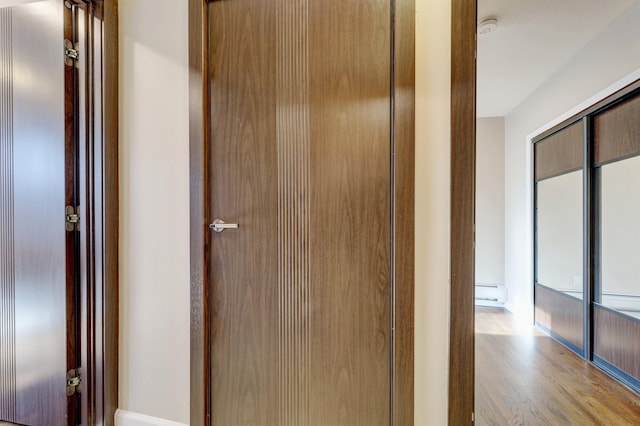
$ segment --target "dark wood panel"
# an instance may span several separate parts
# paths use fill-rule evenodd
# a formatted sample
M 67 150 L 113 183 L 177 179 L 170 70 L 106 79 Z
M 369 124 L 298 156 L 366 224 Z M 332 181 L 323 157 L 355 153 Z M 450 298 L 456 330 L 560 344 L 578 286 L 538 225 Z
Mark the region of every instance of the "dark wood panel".
M 477 6 L 475 0 L 452 0 L 451 107 L 451 194 L 450 257 L 451 261 L 450 280 L 450 337 L 449 360 L 449 394 L 448 419 L 449 425 L 464 425 L 472 423 L 474 407 L 474 265 L 475 192 L 476 110 L 476 44 Z
M 332 177 L 331 182 L 334 184 L 342 179 L 348 182 L 368 182 L 365 188 L 348 188 L 349 185 L 339 185 L 332 188 L 327 182 L 322 190 L 328 192 L 337 200 L 336 202 L 349 216 L 349 201 L 358 207 L 371 203 L 371 199 L 382 199 L 381 197 L 386 197 L 387 208 L 377 202 L 378 210 L 384 210 L 381 222 L 376 220 L 373 221 L 369 217 L 355 215 L 345 218 L 340 216 L 343 221 L 356 221 L 356 227 L 365 228 L 358 230 L 348 230 L 349 233 L 341 232 L 334 240 L 339 246 L 347 238 L 345 235 L 351 235 L 356 232 L 361 235 L 359 243 L 357 238 L 350 245 L 363 243 L 362 247 L 374 252 L 380 257 L 386 249 L 388 261 L 380 263 L 380 259 L 368 264 L 360 258 L 354 259 L 355 250 L 344 255 L 352 256 L 344 262 L 349 264 L 349 268 L 354 268 L 354 271 L 348 271 L 347 276 L 338 278 L 335 285 L 342 293 L 356 296 L 359 291 L 364 297 L 355 308 L 347 308 L 344 313 L 337 308 L 338 304 L 330 304 L 324 302 L 316 307 L 310 307 L 314 315 L 312 325 L 317 321 L 317 327 L 323 335 L 322 338 L 336 340 L 331 334 L 321 326 L 316 311 L 322 309 L 328 311 L 322 315 L 331 315 L 329 327 L 345 327 L 345 320 L 338 320 L 333 317 L 341 315 L 346 318 L 352 318 L 356 314 L 348 309 L 369 311 L 372 317 L 365 317 L 367 320 L 360 323 L 360 334 L 355 334 L 353 330 L 341 330 L 336 328 L 339 339 L 345 340 L 345 346 L 336 349 L 348 358 L 342 362 L 333 363 L 331 368 L 336 370 L 336 365 L 343 365 L 341 376 L 336 376 L 339 381 L 348 377 L 348 382 L 357 389 L 360 395 L 351 395 L 350 397 L 360 404 L 354 404 L 335 392 L 335 383 L 328 383 L 326 374 L 321 370 L 313 376 L 318 383 L 312 384 L 323 392 L 310 399 L 316 403 L 324 398 L 329 401 L 337 401 L 338 407 L 349 407 L 351 413 L 331 424 L 342 424 L 340 421 L 346 422 L 345 424 L 387 424 L 391 415 L 389 400 L 390 359 L 389 354 L 391 349 L 389 340 L 389 324 L 390 324 L 389 297 L 392 289 L 389 287 L 391 272 L 389 268 L 391 265 L 389 239 L 379 238 L 383 235 L 386 223 L 386 232 L 389 232 L 391 206 L 389 196 L 389 176 L 391 175 L 389 140 L 391 139 L 391 130 L 389 127 L 389 104 L 385 108 L 373 99 L 379 99 L 381 94 L 388 96 L 391 90 L 389 83 L 392 77 L 388 74 L 391 67 L 388 61 L 386 65 L 380 60 L 380 52 L 390 50 L 391 46 L 387 44 L 386 47 L 381 43 L 382 35 L 378 33 L 381 28 L 387 27 L 386 42 L 390 41 L 390 34 L 388 32 L 391 17 L 387 2 L 371 2 L 371 4 L 340 5 L 337 1 L 332 7 L 309 14 L 315 17 L 324 14 L 328 21 L 330 17 L 330 25 L 337 25 L 334 21 L 357 21 L 356 28 L 372 31 L 377 37 L 367 37 L 366 31 L 358 32 L 357 41 L 349 41 L 360 48 L 368 43 L 373 44 L 358 57 L 371 59 L 376 57 L 373 72 L 364 72 L 369 69 L 352 60 L 353 53 L 359 51 L 351 45 L 342 47 L 340 59 L 328 64 L 323 63 L 318 65 L 319 79 L 332 78 L 330 83 L 339 86 L 341 93 L 326 94 L 326 84 L 324 88 L 319 84 L 315 88 L 320 93 L 319 102 L 312 102 L 312 108 L 316 106 L 326 114 L 328 110 L 332 113 L 328 121 L 335 120 L 334 125 L 326 127 L 322 121 L 322 125 L 318 126 L 318 135 L 328 134 L 331 137 L 336 134 L 336 141 L 330 141 L 336 145 L 341 140 L 342 146 L 331 146 L 336 152 L 327 153 L 327 158 L 319 158 L 317 167 L 314 161 L 311 164 L 311 183 Z M 215 351 L 216 343 L 208 342 L 208 303 L 211 297 L 207 295 L 207 286 L 206 287 L 209 265 L 204 261 L 208 254 L 208 237 L 202 222 L 209 222 L 215 216 L 206 213 L 217 206 L 225 209 L 229 206 L 234 207 L 234 203 L 222 202 L 219 193 L 211 201 L 205 188 L 210 181 L 208 170 L 203 164 L 203 158 L 212 158 L 212 163 L 217 157 L 220 162 L 220 156 L 225 157 L 216 149 L 215 155 L 210 154 L 206 142 L 210 138 L 207 136 L 210 133 L 206 117 L 211 117 L 214 124 L 212 138 L 215 142 L 217 129 L 215 126 L 225 127 L 220 115 L 215 113 L 215 106 L 209 115 L 208 109 L 209 88 L 206 80 L 204 82 L 199 71 L 204 69 L 204 75 L 213 75 L 219 60 L 224 66 L 229 66 L 221 50 L 218 55 L 212 55 L 215 58 L 210 72 L 206 60 L 202 62 L 202 48 L 207 53 L 205 56 L 207 59 L 209 50 L 214 51 L 215 37 L 210 50 L 207 46 L 207 38 L 201 35 L 207 33 L 210 24 L 208 13 L 203 13 L 203 8 L 217 9 L 219 4 L 214 3 L 204 6 L 202 2 L 192 1 L 190 4 L 190 60 L 193 73 L 191 73 L 191 202 L 192 202 L 192 424 L 208 424 L 209 401 L 213 400 L 215 401 L 215 395 L 211 399 L 207 395 L 209 383 L 202 381 L 203 373 L 208 370 L 209 362 L 206 348 L 210 346 Z M 413 237 L 413 158 L 408 154 L 413 152 L 413 126 L 407 126 L 407 115 L 398 121 L 398 126 L 403 126 L 395 133 L 397 145 L 403 147 L 398 151 L 405 155 L 397 164 L 402 164 L 403 170 L 397 170 L 396 182 L 410 183 L 403 189 L 403 194 L 396 197 L 396 212 L 400 212 L 403 230 L 395 234 L 405 236 L 410 233 L 411 242 Z M 412 383 L 413 382 L 413 347 L 412 347 L 413 320 L 411 315 L 412 309 L 402 310 L 399 321 L 402 323 L 402 337 L 395 342 L 398 349 L 395 355 L 400 354 L 397 360 L 399 366 L 401 363 L 404 369 L 400 376 L 403 382 L 397 384 L 396 393 L 402 388 L 406 396 L 410 391 L 410 401 L 401 401 L 404 412 L 397 411 L 401 419 L 398 424 L 413 424 L 413 408 Z M 305 251 L 305 243 L 314 249 L 316 247 L 311 244 L 324 233 L 328 233 L 325 220 L 318 219 L 315 225 L 316 230 L 307 242 L 303 226 L 299 225 L 299 214 L 302 218 L 309 213 L 299 203 L 298 196 L 281 198 L 280 207 L 290 208 L 290 214 L 281 210 L 280 220 L 289 221 L 297 231 L 280 236 L 285 238 L 293 239 L 293 245 L 285 244 L 290 250 Z M 387 125 L 383 148 L 379 147 L 374 161 L 381 161 L 381 170 L 366 170 L 361 164 L 352 171 L 351 168 L 345 168 L 344 163 L 336 162 L 335 158 L 346 158 L 349 153 L 365 152 L 370 155 L 370 150 L 364 150 L 371 141 L 350 140 L 356 130 L 348 129 L 347 125 L 353 122 L 358 131 L 365 127 L 369 133 L 366 135 L 379 134 L 381 126 Z M 413 118 L 413 68 L 412 66 L 413 49 L 401 40 L 411 39 L 413 43 L 413 35 L 407 36 L 414 29 L 410 25 L 408 30 L 403 27 L 403 31 L 407 31 L 404 38 L 397 39 L 396 45 L 404 51 L 403 55 L 411 55 L 410 62 L 403 62 L 404 69 L 400 71 L 396 84 L 402 84 L 404 95 L 397 98 L 395 105 L 401 105 L 404 114 L 410 111 L 411 121 Z M 406 244 L 409 248 L 405 248 L 406 240 L 403 240 L 402 248 L 398 242 L 396 255 L 396 280 L 402 280 L 406 285 L 395 295 L 411 301 L 409 303 L 412 305 L 413 284 L 407 285 L 407 277 L 412 277 L 413 244 Z M 371 403 L 365 404 L 356 400 L 364 398 L 364 394 L 371 393 L 372 387 L 367 386 L 366 380 L 381 380 L 386 383 L 382 408 L 374 406 Z M 284 52 L 290 52 L 290 56 L 286 56 L 287 60 L 276 65 L 276 70 L 299 65 L 301 61 L 304 62 L 299 46 L 295 40 L 292 40 L 291 48 Z M 300 116 L 304 116 L 304 108 L 294 101 L 282 110 L 279 119 L 300 120 Z M 257 81 L 268 78 L 251 74 L 250 78 L 240 78 L 238 75 L 230 75 L 231 82 L 230 86 L 235 89 L 247 88 Z M 304 175 L 302 166 L 304 165 L 304 161 L 301 162 L 301 169 L 285 167 L 284 174 L 279 175 L 282 183 L 283 175 L 292 178 L 295 184 L 304 187 Z M 360 364 L 373 358 L 385 359 L 383 369 L 375 368 L 376 374 L 373 376 L 366 377 L 365 368 Z M 287 261 L 279 263 L 278 275 L 282 280 L 282 271 L 290 271 L 304 275 L 306 268 L 304 262 L 290 265 Z M 251 127 L 256 121 L 250 117 L 255 113 L 250 107 L 241 111 L 239 116 L 241 119 L 235 121 L 242 126 Z M 264 65 L 265 57 L 271 54 L 267 51 L 261 51 L 257 58 L 251 58 L 254 61 L 245 63 L 249 66 L 239 70 L 239 75 L 249 70 L 257 64 Z M 326 415 L 340 416 L 339 412 L 332 412 L 331 409 L 316 409 L 319 415 L 310 416 L 312 422 L 326 422 Z M 311 198 L 312 212 L 323 210 L 332 216 L 336 214 L 336 209 L 319 201 L 315 203 Z M 325 38 L 337 37 L 329 32 L 326 35 L 323 30 L 329 25 L 326 21 L 318 25 L 317 35 L 320 44 L 326 41 Z M 266 96 L 274 99 L 268 91 L 256 94 L 248 90 L 242 93 L 257 95 L 253 97 L 249 96 L 249 104 L 260 104 L 259 97 Z M 268 145 L 260 148 L 261 152 L 256 157 L 264 157 L 264 153 L 269 151 L 269 132 L 261 132 L 262 144 Z M 336 259 L 335 247 L 319 246 L 319 249 L 323 250 L 322 254 L 326 259 Z M 413 7 L 407 4 L 403 7 L 403 23 L 412 22 Z M 280 288 L 283 294 L 304 299 L 304 287 L 299 289 L 302 293 L 287 292 L 286 286 L 282 287 L 282 281 L 280 281 Z M 367 105 L 363 112 L 357 108 L 337 108 L 338 102 L 349 101 L 349 105 Z M 269 174 L 257 173 L 262 175 L 262 182 L 255 182 L 251 177 L 245 187 L 251 187 L 253 185 L 270 185 L 265 181 L 265 175 L 269 181 Z M 356 285 L 357 281 L 348 277 L 358 275 L 370 276 L 367 285 Z M 376 10 L 387 10 L 383 19 L 373 20 L 365 13 L 374 13 Z M 294 345 L 284 345 L 294 353 L 284 360 L 295 360 L 297 362 L 300 358 Z M 253 29 L 244 40 L 253 40 L 253 32 L 262 34 L 263 28 L 252 25 L 247 27 Z M 244 133 L 242 143 L 247 143 L 247 146 L 253 146 L 251 132 Z M 327 284 L 311 285 L 310 296 L 311 301 L 322 286 Z M 297 121 L 298 128 L 294 132 L 302 132 L 300 135 L 304 141 L 304 122 Z M 230 27 L 236 25 L 232 19 L 221 19 L 220 23 Z M 230 303 L 215 299 L 215 309 L 211 310 L 219 315 L 219 304 Z M 386 334 L 387 345 L 380 347 L 381 330 Z M 221 325 L 219 321 L 213 321 L 214 328 L 212 332 L 215 337 Z M 262 299 L 266 304 L 270 303 L 269 289 L 259 289 L 268 296 Z M 250 60 L 246 55 L 232 58 L 237 63 Z M 311 48 L 314 59 L 317 57 L 319 61 L 324 55 L 316 55 L 316 52 L 323 50 L 319 48 Z M 260 421 L 268 422 L 272 412 L 263 413 Z M 274 7 L 277 10 L 284 5 L 286 8 L 288 3 L 291 8 L 294 2 L 282 2 Z M 303 334 L 311 331 L 309 329 L 284 329 Z M 377 180 L 384 176 L 387 187 L 376 185 Z M 327 71 L 333 72 L 341 66 L 346 68 L 332 77 Z M 286 153 L 281 151 L 281 161 L 292 161 Z M 344 173 L 335 175 L 326 172 L 326 170 L 344 170 Z M 221 244 L 215 239 L 214 260 Z M 262 232 L 265 232 L 260 222 L 251 224 Z M 273 209 L 262 209 L 265 216 L 273 214 Z M 297 415 L 305 413 L 299 405 L 294 411 Z M 383 91 L 372 90 L 377 84 L 383 84 Z M 304 317 L 304 312 L 292 310 L 292 314 Z M 211 174 L 214 181 L 221 179 L 216 177 L 216 166 Z M 360 351 L 360 347 L 371 345 L 371 350 Z M 346 8 L 353 8 L 358 12 L 344 13 Z M 223 234 L 231 241 L 233 231 Z M 275 404 L 272 409 L 282 412 L 282 407 Z M 308 195 L 319 192 L 314 185 Z M 246 173 L 252 174 L 243 164 L 240 168 Z M 321 44 L 322 49 L 331 49 L 329 44 Z M 235 398 L 235 404 L 242 404 L 242 398 Z M 290 87 L 296 87 L 299 82 L 287 83 Z M 298 156 L 305 151 L 290 151 Z M 281 31 L 288 31 L 286 25 L 279 27 Z M 261 109 L 261 113 L 269 115 L 268 109 Z M 276 132 L 276 141 L 279 135 L 286 137 L 286 134 Z M 332 351 L 326 344 L 321 350 Z M 260 323 L 259 326 L 270 328 L 269 324 Z M 319 274 L 332 274 L 331 271 L 321 271 Z M 294 7 L 299 8 L 305 6 L 299 2 Z M 261 72 L 267 72 L 272 68 L 262 68 Z M 322 354 L 313 355 L 322 361 Z M 213 417 L 217 416 L 214 401 Z M 276 253 L 286 249 L 282 245 L 279 250 L 273 252 Z M 381 410 L 387 414 L 382 416 L 376 410 Z M 312 7 L 322 7 L 327 5 L 314 4 Z M 215 367 L 211 373 L 212 378 L 216 374 Z M 231 125 L 222 131 L 233 130 Z M 332 253 L 324 253 L 326 250 L 333 249 Z M 221 266 L 214 263 L 214 270 Z M 299 194 L 304 198 L 306 190 Z M 252 295 L 252 299 L 260 297 L 260 295 Z M 225 5 L 223 9 L 229 10 L 229 5 Z M 280 86 L 285 82 L 285 79 L 280 80 Z M 363 274 L 358 264 L 366 271 Z M 295 369 L 308 366 L 293 366 Z M 244 160 L 252 156 L 245 154 Z M 300 28 L 289 28 L 289 30 L 299 30 Z M 304 37 L 298 42 L 304 44 Z M 348 120 L 350 117 L 356 117 L 356 120 Z M 337 297 L 336 302 L 344 303 Z M 215 90 L 210 90 L 215 98 Z M 266 124 L 258 122 L 258 127 Z M 408 132 L 404 126 L 412 128 Z M 313 127 L 313 119 L 311 119 L 311 130 Z M 338 130 L 347 130 L 338 134 Z M 296 23 L 287 22 L 288 26 Z M 314 82 L 314 77 L 307 81 Z M 285 392 L 292 392 L 293 387 Z M 320 145 L 318 149 L 326 149 Z M 310 38 L 313 39 L 313 29 Z M 363 244 L 372 241 L 373 244 Z M 236 415 L 242 415 L 237 410 Z M 295 424 L 305 424 L 294 421 Z M 211 80 L 211 83 L 215 86 L 215 82 Z M 338 281 L 342 280 L 342 287 Z M 285 305 L 292 301 L 285 301 Z M 253 374 L 254 378 L 261 379 Z M 237 85 L 232 82 L 239 81 Z M 248 377 L 251 373 L 243 375 Z M 249 21 L 254 21 L 252 16 Z M 316 72 L 316 67 L 311 67 Z M 281 150 L 286 147 L 281 145 Z M 342 29 L 349 26 L 341 26 Z M 401 400 L 397 396 L 396 401 Z M 403 168 L 407 165 L 408 170 Z M 349 340 L 347 337 L 354 337 Z M 325 173 L 321 172 L 325 168 Z M 283 188 L 279 186 L 281 192 Z M 397 269 L 402 268 L 402 272 Z M 265 277 L 260 277 L 264 281 Z M 263 377 L 268 376 L 268 372 Z M 364 344 L 357 343 L 362 341 Z M 278 95 L 275 98 L 282 97 Z
M 13 81 L 12 40 L 12 12 L 10 8 L 0 9 L 0 420 L 14 421 L 16 409 L 15 393 L 16 391 L 15 312 L 14 239 L 13 230 L 14 210 L 13 189 Z
M 557 291 L 551 289 L 542 285 L 535 284 L 535 320 L 536 322 L 579 348 L 583 348 L 583 305 L 581 300 Z
M 583 155 L 584 127 L 582 121 L 578 121 L 535 144 L 535 181 L 581 169 L 583 166 Z
M 313 298 L 311 291 L 311 213 L 310 209 L 311 195 L 310 185 L 311 145 L 309 99 L 309 1 L 276 1 L 276 65 L 275 70 L 277 119 L 275 139 L 277 155 L 278 219 L 278 255 L 279 355 L 278 413 L 279 425 L 308 425 L 310 420 L 309 406 L 312 376 L 311 359 L 311 313 Z
M 394 180 L 393 184 L 394 200 L 393 220 L 395 225 L 393 240 L 395 306 L 393 315 L 395 320 L 393 372 L 393 424 L 397 426 L 414 425 L 414 242 L 415 130 L 415 101 L 414 97 L 415 75 L 415 0 L 395 0 L 394 41 L 393 133 L 394 169 Z
M 389 425 L 391 413 L 390 316 L 391 274 L 390 242 L 391 228 L 390 85 L 391 17 L 390 2 L 386 0 L 347 2 L 341 0 L 310 1 L 309 43 L 310 55 L 311 183 L 311 277 L 312 281 L 311 358 L 312 375 L 310 409 L 311 425 Z
M 67 283 L 66 302 L 67 358 L 67 371 L 78 368 L 80 364 L 79 327 L 79 289 L 77 285 L 77 270 L 79 262 L 78 253 L 78 234 L 74 232 L 66 232 L 66 277 Z M 64 70 L 64 83 L 65 93 L 64 97 L 65 133 L 65 206 L 77 206 L 76 191 L 77 184 L 76 161 L 77 146 L 75 142 L 76 136 L 75 120 L 76 102 L 76 67 L 66 66 Z M 74 14 L 71 7 L 64 7 L 64 40 L 75 40 L 76 36 L 74 28 Z M 67 410 L 68 424 L 75 425 L 79 423 L 80 406 L 78 397 L 67 398 Z
M 287 424 L 280 419 L 278 400 L 280 371 L 279 327 L 278 314 L 282 308 L 279 304 L 279 247 L 277 150 L 276 67 L 276 14 L 280 8 L 260 0 L 242 0 L 233 2 L 213 2 L 209 6 L 211 110 L 211 144 L 209 174 L 211 180 L 210 223 L 216 218 L 239 224 L 240 228 L 213 235 L 211 268 L 212 312 L 211 372 L 212 392 L 211 412 L 213 425 L 255 424 L 262 425 Z
M 640 321 L 612 311 L 594 304 L 594 354 L 602 358 L 640 381 Z
M 208 167 L 209 157 L 209 86 L 208 82 L 209 74 L 208 4 L 200 0 L 189 0 L 188 8 L 189 36 L 189 87 L 190 91 L 189 100 L 190 178 L 190 332 L 190 424 L 194 426 L 211 425 L 210 343 L 210 301 L 208 279 L 209 240 L 210 232 L 206 227 L 210 214 Z
M 101 44 L 103 59 L 103 119 L 104 139 L 101 182 L 103 186 L 103 204 L 99 206 L 103 212 L 103 223 L 97 223 L 96 227 L 102 229 L 103 235 L 103 290 L 103 317 L 98 319 L 97 328 L 103 332 L 104 345 L 101 352 L 97 356 L 96 362 L 103 375 L 103 384 L 102 401 L 96 401 L 95 411 L 100 412 L 93 417 L 107 426 L 113 426 L 118 405 L 119 323 L 119 285 L 118 274 L 119 222 L 118 129 L 119 79 L 118 0 L 104 0 L 102 11 L 104 19 L 102 38 L 97 41 Z M 86 406 L 87 410 L 94 408 Z
M 477 307 L 476 312 L 476 425 L 633 425 L 640 416 L 640 405 L 638 396 L 583 359 L 538 330 L 522 328 L 510 313 L 502 309 Z
M 637 95 L 616 105 L 594 116 L 594 160 L 596 164 L 600 164 L 628 157 L 640 153 L 640 96 Z
M 113 425 L 118 402 L 118 169 L 118 73 L 117 0 L 89 2 L 74 0 L 70 2 L 76 20 L 75 35 L 80 52 L 77 70 L 76 110 L 77 154 L 77 203 L 80 207 L 80 236 L 78 240 L 80 264 L 79 307 L 81 346 L 80 361 L 83 377 L 81 400 L 82 411 L 81 418 L 82 424 L 98 424 Z
M 105 118 L 104 57 L 104 3 L 79 3 L 76 9 L 78 16 L 78 45 L 82 53 L 78 61 L 79 74 L 78 85 L 78 140 L 79 148 L 78 173 L 80 177 L 78 192 L 81 219 L 80 230 L 81 283 L 81 316 L 83 320 L 81 330 L 82 340 L 87 343 L 82 354 L 82 367 L 86 382 L 83 387 L 82 398 L 83 406 L 96 408 L 82 412 L 82 421 L 86 424 L 99 424 L 105 421 L 105 373 L 103 369 L 107 348 L 105 343 L 107 334 L 104 328 L 106 307 L 105 298 L 108 293 L 105 281 L 106 270 L 105 213 L 108 207 L 104 204 L 106 184 L 104 170 L 106 170 Z
M 64 36 L 63 19 L 64 5 L 56 0 L 22 5 L 13 9 L 13 63 L 28 67 L 29 84 L 14 84 L 14 221 L 16 300 L 16 423 L 32 425 L 67 425 L 67 397 L 65 388 L 67 365 L 66 257 L 65 250 L 67 237 L 63 221 L 66 201 L 65 166 L 65 117 L 64 104 L 65 92 L 64 59 L 60 47 Z

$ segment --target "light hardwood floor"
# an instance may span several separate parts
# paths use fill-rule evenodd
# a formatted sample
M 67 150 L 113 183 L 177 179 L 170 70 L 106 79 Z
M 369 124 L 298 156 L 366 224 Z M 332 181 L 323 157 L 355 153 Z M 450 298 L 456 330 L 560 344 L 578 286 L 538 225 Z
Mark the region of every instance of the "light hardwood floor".
M 615 381 L 532 326 L 517 330 L 512 314 L 501 309 L 476 307 L 476 404 L 475 409 L 476 425 L 605 425 L 609 426 L 640 425 L 640 397 Z

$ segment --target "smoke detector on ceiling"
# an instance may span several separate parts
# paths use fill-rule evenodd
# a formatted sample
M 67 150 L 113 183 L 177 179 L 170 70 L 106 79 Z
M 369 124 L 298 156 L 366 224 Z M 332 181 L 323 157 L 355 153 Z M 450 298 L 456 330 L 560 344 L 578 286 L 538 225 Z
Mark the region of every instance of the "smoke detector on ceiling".
M 479 35 L 488 34 L 496 30 L 498 24 L 498 20 L 496 18 L 492 17 L 493 18 L 488 18 L 481 21 L 478 25 L 478 33 Z

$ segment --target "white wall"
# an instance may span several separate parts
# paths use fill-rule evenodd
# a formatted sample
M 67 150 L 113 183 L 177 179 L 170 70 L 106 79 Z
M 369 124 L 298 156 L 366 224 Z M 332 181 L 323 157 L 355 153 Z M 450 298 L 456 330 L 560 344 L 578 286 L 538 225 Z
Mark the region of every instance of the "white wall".
M 189 421 L 189 334 L 188 147 L 187 0 L 127 0 L 120 2 L 120 94 L 121 274 L 120 409 L 119 423 L 134 424 L 144 418 L 131 412 L 184 423 Z M 416 69 L 416 285 L 415 419 L 418 426 L 446 425 L 447 416 L 449 301 L 449 249 L 450 55 L 450 0 L 417 0 Z
M 640 43 L 635 42 L 640 39 L 640 4 L 636 4 L 616 20 L 528 98 L 505 118 L 505 280 L 509 290 L 509 300 L 507 307 L 515 312 L 519 318 L 531 321 L 532 317 L 532 166 L 531 146 L 527 138 L 557 122 L 570 111 L 578 112 L 580 103 L 585 105 L 612 91 L 611 86 L 640 68 Z M 531 58 L 531 66 L 535 66 L 535 58 Z
M 447 424 L 448 396 L 449 299 L 450 153 L 450 85 L 451 0 L 417 0 L 416 31 L 416 217 L 416 255 L 415 270 L 416 276 L 415 347 L 415 426 L 438 426 Z
M 494 117 L 494 118 L 477 118 L 476 137 L 477 150 L 476 163 L 476 236 L 475 259 L 475 283 L 504 285 L 504 215 L 505 211 L 504 196 L 504 117 Z
M 189 421 L 189 282 L 188 102 L 187 0 L 126 0 L 119 2 L 120 44 L 120 303 L 120 409 L 184 423 Z

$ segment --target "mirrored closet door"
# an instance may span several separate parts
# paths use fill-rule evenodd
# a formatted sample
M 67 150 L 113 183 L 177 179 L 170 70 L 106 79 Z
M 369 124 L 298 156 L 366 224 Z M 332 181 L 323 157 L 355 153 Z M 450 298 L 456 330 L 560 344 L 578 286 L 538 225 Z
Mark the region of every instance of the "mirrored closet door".
M 534 139 L 535 246 L 534 291 L 536 324 L 558 341 L 579 355 L 590 361 L 623 383 L 640 393 L 640 81 Z

